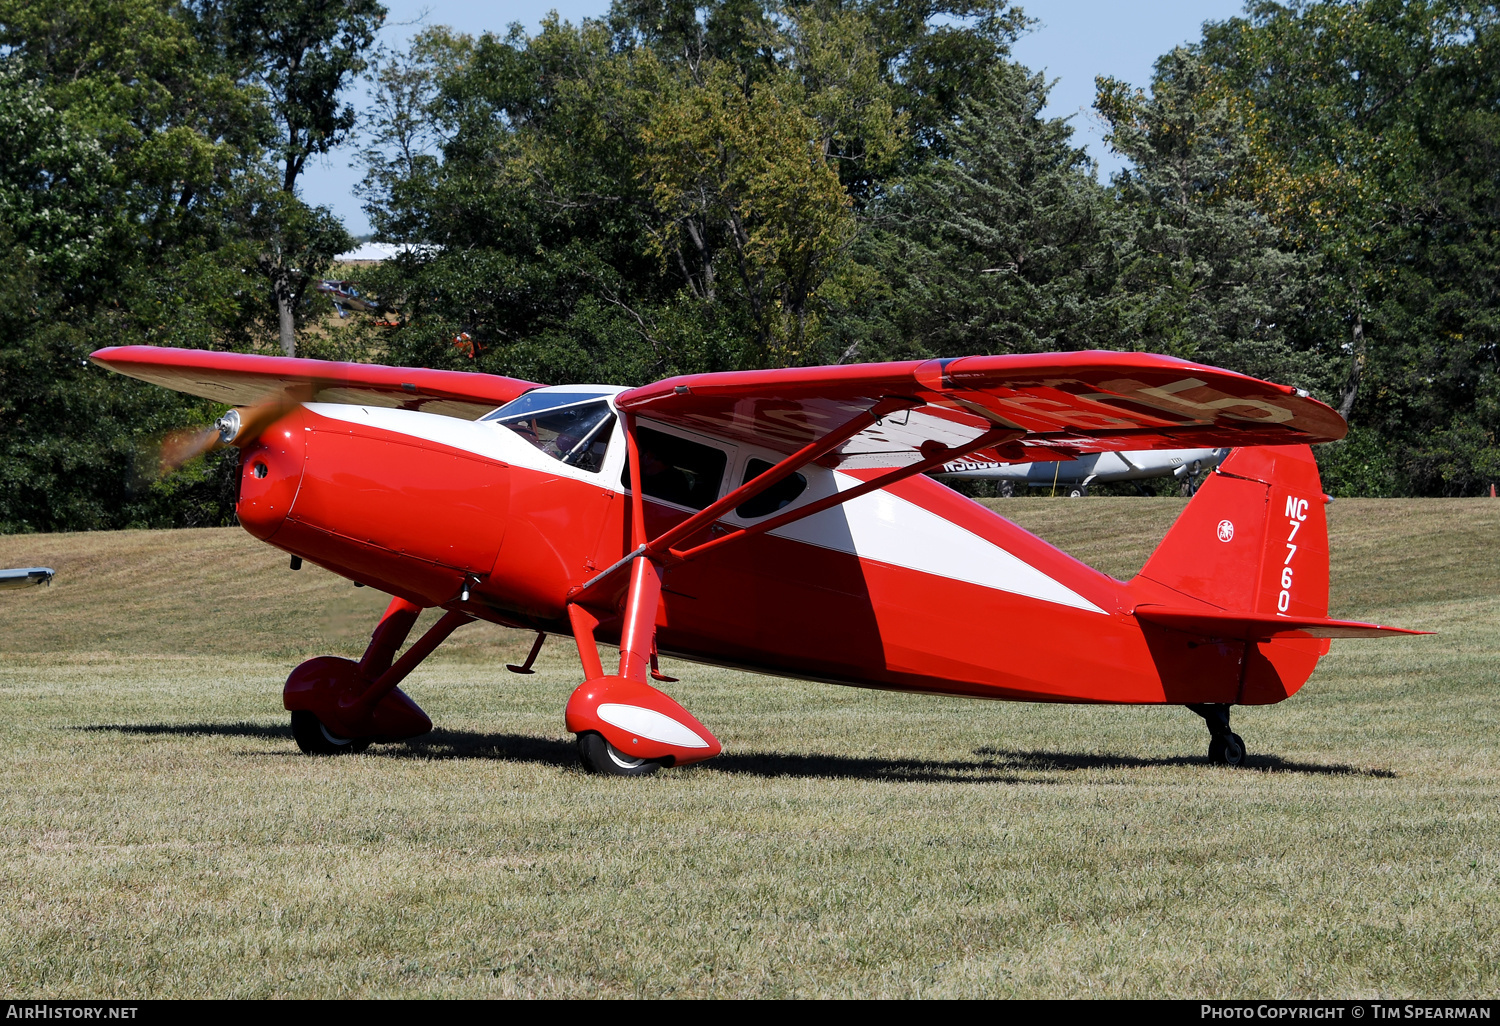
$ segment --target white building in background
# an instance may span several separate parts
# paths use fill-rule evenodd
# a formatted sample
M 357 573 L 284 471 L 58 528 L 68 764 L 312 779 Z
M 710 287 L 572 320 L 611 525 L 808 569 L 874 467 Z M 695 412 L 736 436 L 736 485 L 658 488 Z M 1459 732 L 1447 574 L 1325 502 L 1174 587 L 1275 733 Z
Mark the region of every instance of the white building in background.
M 429 255 L 437 250 L 437 246 L 414 244 L 389 244 L 370 241 L 363 243 L 353 250 L 335 256 L 335 262 L 380 262 L 394 257 L 402 253 L 411 252 L 421 255 Z

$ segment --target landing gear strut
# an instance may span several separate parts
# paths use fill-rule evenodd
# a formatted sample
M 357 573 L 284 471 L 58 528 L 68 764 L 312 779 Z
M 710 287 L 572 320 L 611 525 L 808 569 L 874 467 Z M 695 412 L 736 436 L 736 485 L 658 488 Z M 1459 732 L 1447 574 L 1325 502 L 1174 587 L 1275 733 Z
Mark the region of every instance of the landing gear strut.
M 1212 764 L 1233 767 L 1241 766 L 1247 757 L 1243 740 L 1230 730 L 1230 704 L 1191 704 L 1186 707 L 1204 719 L 1210 732 L 1209 760 Z

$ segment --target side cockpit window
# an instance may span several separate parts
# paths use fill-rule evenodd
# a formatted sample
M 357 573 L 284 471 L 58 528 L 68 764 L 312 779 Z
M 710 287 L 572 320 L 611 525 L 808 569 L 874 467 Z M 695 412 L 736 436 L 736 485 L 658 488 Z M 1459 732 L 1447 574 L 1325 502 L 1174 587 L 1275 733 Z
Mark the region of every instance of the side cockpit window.
M 735 513 L 743 519 L 754 519 L 766 516 L 785 507 L 797 499 L 807 487 L 807 480 L 801 473 L 793 473 L 776 484 L 750 499 L 736 508 Z M 773 465 L 765 460 L 751 458 L 747 463 L 743 483 L 748 483 L 771 469 Z
M 727 454 L 722 450 L 643 427 L 637 429 L 637 442 L 641 457 L 642 495 L 701 511 L 717 500 L 727 464 Z M 628 490 L 630 486 L 630 471 L 628 460 L 622 476 L 622 485 Z
M 583 470 L 596 473 L 602 470 L 612 434 L 615 417 L 605 400 L 575 401 L 570 405 L 539 407 L 544 405 L 536 400 L 526 403 L 524 397 L 484 418 L 511 430 L 548 455 Z M 518 406 L 525 407 L 519 410 L 511 409 Z

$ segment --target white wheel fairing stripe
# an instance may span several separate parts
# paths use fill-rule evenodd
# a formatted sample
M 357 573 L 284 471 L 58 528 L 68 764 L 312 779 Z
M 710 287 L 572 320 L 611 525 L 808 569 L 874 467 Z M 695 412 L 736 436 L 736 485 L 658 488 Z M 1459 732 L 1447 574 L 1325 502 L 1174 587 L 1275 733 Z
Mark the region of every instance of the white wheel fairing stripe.
M 708 748 L 709 744 L 689 728 L 672 718 L 656 711 L 633 705 L 613 703 L 605 703 L 598 706 L 596 713 L 603 721 L 628 732 L 650 740 L 685 748 Z
M 770 532 L 776 536 L 870 560 L 1100 614 L 1106 611 L 1001 547 L 912 502 L 880 490 Z M 429 441 L 505 463 L 578 479 L 606 489 L 615 462 L 613 452 L 604 473 L 595 474 L 562 464 L 499 425 L 389 408 L 310 403 L 307 409 L 329 419 L 362 424 Z M 818 468 L 806 468 L 809 479 L 827 473 L 840 492 L 856 487 L 860 482 L 852 476 Z M 812 501 L 828 487 L 819 490 L 811 479 L 803 501 Z

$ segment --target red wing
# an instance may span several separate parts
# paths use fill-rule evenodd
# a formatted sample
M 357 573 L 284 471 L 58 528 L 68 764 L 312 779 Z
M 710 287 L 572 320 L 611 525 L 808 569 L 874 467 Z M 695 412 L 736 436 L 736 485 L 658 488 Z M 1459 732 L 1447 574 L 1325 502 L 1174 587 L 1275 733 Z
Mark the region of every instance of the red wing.
M 656 420 L 789 454 L 887 397 L 911 397 L 927 405 L 892 416 L 852 438 L 837 453 L 843 467 L 901 466 L 917 461 L 917 447 L 930 439 L 950 448 L 1000 424 L 1024 431 L 1024 452 L 972 454 L 1007 462 L 1050 461 L 1099 451 L 1315 443 L 1343 438 L 1347 426 L 1334 410 L 1296 390 L 1231 372 L 1160 355 L 1094 351 L 705 374 L 672 378 L 619 394 L 619 408 Z
M 311 401 L 410 409 L 473 420 L 539 385 L 534 383 L 488 374 L 415 368 L 406 368 L 146 346 L 104 348 L 90 355 L 93 361 L 108 369 L 167 388 L 237 406 L 251 405 L 289 392 L 309 394 Z

